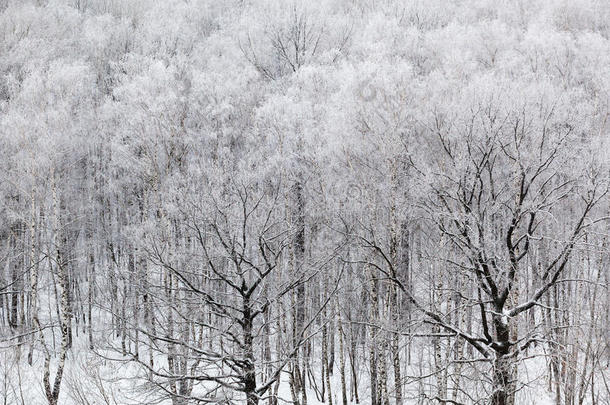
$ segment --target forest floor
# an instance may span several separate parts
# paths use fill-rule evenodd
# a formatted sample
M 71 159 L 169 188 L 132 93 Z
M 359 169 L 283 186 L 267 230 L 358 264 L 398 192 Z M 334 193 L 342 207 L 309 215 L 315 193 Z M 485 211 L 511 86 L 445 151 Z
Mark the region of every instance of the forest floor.
M 68 356 L 59 401 L 60 405 L 110 405 L 171 404 L 171 400 L 158 400 L 158 394 L 146 380 L 146 375 L 137 364 L 125 360 L 116 352 L 93 352 L 88 349 L 86 335 L 81 335 L 74 338 L 73 347 Z M 32 366 L 27 364 L 28 345 L 24 345 L 20 348 L 5 349 L 0 352 L 0 405 L 47 405 L 42 380 L 44 359 L 41 352 L 35 352 Z M 517 405 L 549 405 L 555 403 L 548 389 L 548 382 L 545 377 L 547 367 L 544 356 L 531 356 L 519 369 L 520 381 L 526 385 L 518 394 Z M 405 370 L 404 405 L 434 403 L 424 398 L 435 396 L 430 390 L 430 381 L 415 378 L 421 371 L 415 364 Z M 308 393 L 308 405 L 328 404 L 327 395 L 320 392 L 322 378 L 319 367 L 314 367 L 313 373 L 316 377 L 317 391 L 310 383 Z M 368 372 L 363 361 L 358 383 L 360 404 L 368 404 L 370 400 L 370 387 L 368 383 Z M 339 365 L 339 359 L 335 359 L 335 371 L 331 378 L 332 404 L 342 404 Z M 284 400 L 280 403 L 291 403 L 291 398 L 287 374 L 280 384 L 279 396 Z M 350 382 L 347 374 L 347 395 L 349 404 L 357 404 L 350 394 Z M 54 377 L 54 369 L 52 365 L 50 376 Z M 392 381 L 388 379 L 388 387 L 392 387 Z M 156 360 L 163 363 L 164 359 L 160 358 Z M 314 365 L 320 361 L 313 361 Z

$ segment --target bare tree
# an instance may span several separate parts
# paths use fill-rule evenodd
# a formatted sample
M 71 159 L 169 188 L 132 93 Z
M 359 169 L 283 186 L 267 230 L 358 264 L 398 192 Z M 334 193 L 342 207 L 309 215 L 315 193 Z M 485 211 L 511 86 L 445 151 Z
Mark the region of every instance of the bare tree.
M 470 275 L 477 296 L 467 296 L 464 291 L 454 290 L 472 305 L 478 307 L 478 331 L 468 332 L 447 313 L 431 307 L 409 291 L 405 282 L 399 279 L 390 251 L 376 239 L 373 229 L 358 237 L 364 247 L 371 249 L 378 261 L 366 261 L 396 283 L 412 304 L 424 314 L 426 321 L 441 328 L 468 343 L 482 356 L 481 360 L 493 364 L 491 403 L 495 405 L 512 404 L 517 390 L 516 367 L 521 352 L 534 343 L 544 339 L 533 325 L 523 331 L 516 327 L 522 314 L 534 309 L 549 290 L 559 282 L 578 244 L 597 220 L 593 219 L 594 209 L 608 194 L 608 185 L 593 161 L 593 166 L 576 169 L 577 153 L 573 148 L 573 128 L 548 105 L 529 105 L 527 101 L 520 111 L 508 111 L 503 115 L 497 106 L 482 104 L 461 122 L 447 122 L 437 115 L 431 133 L 437 138 L 439 155 L 429 176 L 430 192 L 422 207 L 443 237 L 449 242 L 452 256 L 435 256 L 446 269 Z M 525 296 L 518 288 L 530 270 L 527 266 L 534 266 L 539 282 L 535 290 Z M 543 248 L 548 252 L 544 258 L 535 253 Z M 555 225 L 556 218 L 564 218 L 560 227 Z M 564 216 L 568 209 L 573 215 Z M 450 400 L 439 396 L 440 401 Z
M 240 41 L 240 49 L 248 61 L 267 79 L 274 80 L 286 75 L 297 72 L 301 67 L 313 61 L 321 53 L 334 48 L 335 54 L 333 61 L 337 59 L 341 53 L 345 52 L 351 35 L 351 27 L 345 28 L 338 36 L 332 37 L 327 30 L 326 25 L 322 22 L 316 22 L 317 18 L 306 10 L 293 5 L 286 19 L 270 27 L 263 38 L 253 38 L 249 32 L 245 39 Z M 264 41 L 264 46 L 259 45 L 259 41 Z
M 292 238 L 292 231 L 279 212 L 280 189 L 278 185 L 233 182 L 225 191 L 208 200 L 209 204 L 192 203 L 183 213 L 182 221 L 178 223 L 165 219 L 166 228 L 160 238 L 154 238 L 148 250 L 151 264 L 158 267 L 163 286 L 148 286 L 152 290 L 161 287 L 166 291 L 164 300 L 157 295 L 155 302 L 156 331 L 140 327 L 141 332 L 149 336 L 151 343 L 144 350 L 168 352 L 168 368 L 155 366 L 132 355 L 151 375 L 153 382 L 177 404 L 184 404 L 195 398 L 198 402 L 220 403 L 231 400 L 234 394 L 243 394 L 248 404 L 256 404 L 269 393 L 285 367 L 294 357 L 306 339 L 312 320 L 304 320 L 303 327 L 293 341 L 280 343 L 281 350 L 260 358 L 257 349 L 264 341 L 280 339 L 275 320 L 267 315 L 282 316 L 280 303 L 285 296 L 309 280 L 313 276 L 304 272 L 296 275 L 286 269 L 283 255 Z M 175 252 L 189 252 L 190 260 Z

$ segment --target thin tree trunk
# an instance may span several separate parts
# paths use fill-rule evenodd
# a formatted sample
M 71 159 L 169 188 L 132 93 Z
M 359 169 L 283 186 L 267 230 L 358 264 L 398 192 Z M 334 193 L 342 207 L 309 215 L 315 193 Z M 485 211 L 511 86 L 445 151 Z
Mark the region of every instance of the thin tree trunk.
M 378 405 L 380 402 L 378 380 L 378 366 L 377 339 L 378 329 L 375 323 L 378 319 L 378 289 L 376 276 L 371 268 L 370 274 L 371 280 L 370 296 L 371 295 L 370 313 L 369 318 L 371 324 L 369 327 L 369 353 L 370 377 L 371 405 Z
M 323 310 L 323 321 L 324 323 L 322 329 L 322 364 L 323 380 L 322 384 L 326 386 L 326 402 L 330 405 L 332 405 L 332 392 L 330 380 L 329 358 L 328 353 L 328 338 L 329 340 L 328 331 L 328 313 L 326 305 Z M 326 301 L 328 292 L 328 277 L 325 277 L 323 284 L 323 301 Z
M 337 302 L 335 300 L 337 311 L 338 319 L 337 324 L 339 344 L 339 364 L 341 384 L 342 405 L 347 405 L 347 391 L 346 387 L 345 364 L 344 339 L 343 320 L 339 310 Z
M 95 278 L 95 259 L 93 249 L 90 254 L 89 268 L 88 279 L 89 277 L 88 283 L 87 306 L 87 318 L 88 328 L 87 326 L 88 333 L 89 349 L 93 350 L 94 346 L 93 341 L 92 314 L 92 310 L 94 298 Z
M 38 306 L 37 299 L 39 271 L 38 259 L 36 253 L 36 207 L 34 195 L 34 189 L 31 193 L 30 243 L 30 316 L 32 320 L 31 322 L 33 326 L 34 330 L 28 354 L 28 363 L 31 367 L 33 360 L 33 353 L 35 341 L 42 333 L 38 316 Z
M 60 315 L 61 345 L 56 373 L 52 387 L 50 381 L 50 354 L 47 349 L 45 355 L 43 383 L 45 392 L 49 405 L 57 405 L 59 396 L 69 342 L 68 331 L 68 324 L 69 320 L 68 315 L 69 310 L 68 295 L 68 283 L 66 271 L 61 254 L 61 249 L 59 245 L 59 208 L 54 171 L 51 171 L 51 183 L 53 203 L 53 248 L 55 252 L 55 266 L 58 272 L 59 285 L 60 289 Z
M 296 231 L 294 243 L 294 262 L 295 274 L 298 278 L 303 276 L 305 269 L 305 200 L 302 181 L 299 179 L 295 184 L 293 190 L 295 201 L 295 211 L 293 220 Z M 305 320 L 305 284 L 301 283 L 296 289 L 295 337 L 294 344 L 296 345 L 299 338 L 303 331 Z M 304 375 L 305 370 L 300 370 L 299 365 L 300 357 L 297 351 L 296 364 L 297 386 L 300 391 L 302 405 L 306 405 L 307 399 Z

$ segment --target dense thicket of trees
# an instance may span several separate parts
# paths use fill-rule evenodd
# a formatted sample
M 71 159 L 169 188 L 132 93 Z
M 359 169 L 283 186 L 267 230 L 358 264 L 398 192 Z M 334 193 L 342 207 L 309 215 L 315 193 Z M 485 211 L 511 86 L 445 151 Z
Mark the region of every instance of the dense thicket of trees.
M 610 247 L 610 154 L 610 3 L 603 0 L 323 1 L 101 0 L 0 1 L 0 399 L 6 404 L 245 403 L 249 404 L 520 404 L 549 402 L 562 405 L 610 403 Z

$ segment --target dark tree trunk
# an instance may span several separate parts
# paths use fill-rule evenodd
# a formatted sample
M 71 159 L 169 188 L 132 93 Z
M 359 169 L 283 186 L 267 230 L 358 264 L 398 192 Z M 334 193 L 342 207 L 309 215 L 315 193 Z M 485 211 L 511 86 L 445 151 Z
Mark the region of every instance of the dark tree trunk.
M 492 405 L 510 405 L 514 394 L 511 390 L 511 374 L 512 360 L 508 357 L 510 345 L 510 326 L 507 321 L 499 315 L 494 315 L 493 321 L 496 333 L 496 338 L 498 347 L 495 351 L 496 357 L 494 362 L 493 379 L 493 384 Z M 497 314 L 501 314 L 504 308 L 496 306 L 495 310 Z
M 253 322 L 252 310 L 250 306 L 250 302 L 248 297 L 243 297 L 243 330 L 244 338 L 245 364 L 243 368 L 243 377 L 244 391 L 246 395 L 247 405 L 258 405 L 258 396 L 256 392 L 256 372 L 254 362 L 253 331 L 252 332 Z
M 509 392 L 510 382 L 510 377 L 511 373 L 510 370 L 511 362 L 504 356 L 499 355 L 494 362 L 494 368 L 493 385 L 494 391 L 492 397 L 492 405 L 508 405 L 510 397 L 513 393 Z

